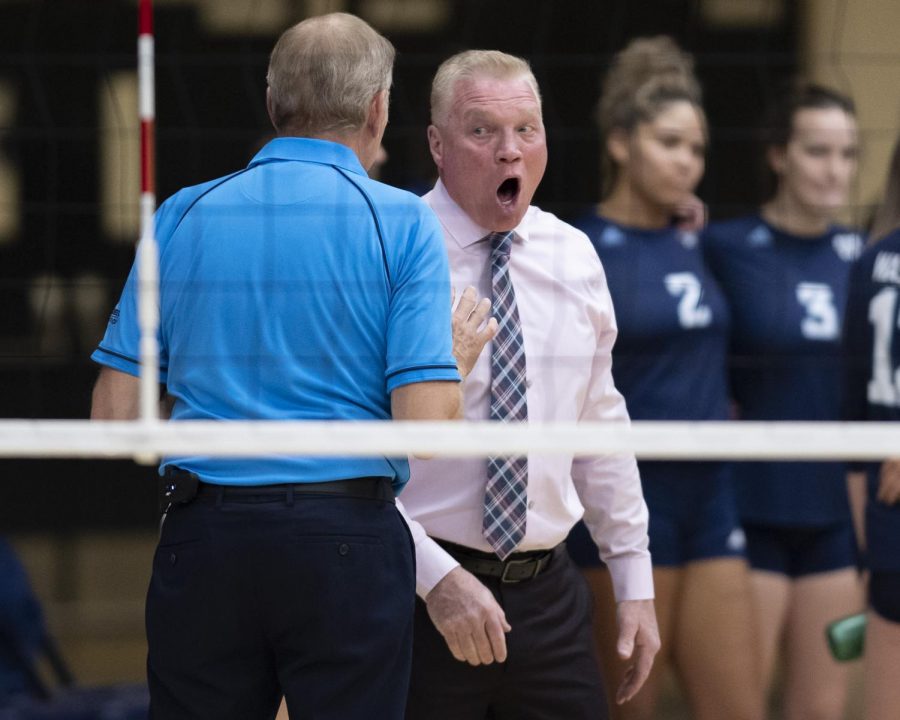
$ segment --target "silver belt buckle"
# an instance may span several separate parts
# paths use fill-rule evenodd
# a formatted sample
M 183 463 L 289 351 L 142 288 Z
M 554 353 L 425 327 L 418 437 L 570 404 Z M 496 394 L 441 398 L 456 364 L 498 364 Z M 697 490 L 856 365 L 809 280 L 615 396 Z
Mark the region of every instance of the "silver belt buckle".
M 504 569 L 500 579 L 502 583 L 512 584 L 535 578 L 540 571 L 542 557 L 525 559 L 504 561 Z M 530 575 L 517 579 L 512 579 L 507 576 L 511 568 L 525 565 L 529 563 L 534 563 L 534 568 Z

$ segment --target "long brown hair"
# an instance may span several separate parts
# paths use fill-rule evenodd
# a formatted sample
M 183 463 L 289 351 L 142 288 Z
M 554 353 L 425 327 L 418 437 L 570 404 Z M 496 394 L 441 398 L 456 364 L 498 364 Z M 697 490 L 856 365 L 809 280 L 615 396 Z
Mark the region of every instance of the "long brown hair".
M 884 196 L 876 211 L 869 237 L 869 243 L 876 242 L 900 225 L 900 137 L 897 138 L 891 158 L 886 180 Z

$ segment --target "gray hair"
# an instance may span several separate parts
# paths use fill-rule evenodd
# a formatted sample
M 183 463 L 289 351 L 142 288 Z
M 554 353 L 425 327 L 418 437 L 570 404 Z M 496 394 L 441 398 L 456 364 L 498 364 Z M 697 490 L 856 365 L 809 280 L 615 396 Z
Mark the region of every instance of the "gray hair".
M 357 130 L 364 125 L 369 105 L 376 93 L 390 89 L 395 51 L 391 43 L 360 18 L 344 13 L 332 13 L 302 21 L 285 31 L 278 40 L 271 54 L 267 77 L 270 92 L 273 124 L 280 134 L 311 136 L 332 132 L 341 133 Z
M 469 50 L 457 54 L 444 61 L 438 69 L 432 82 L 431 99 L 431 119 L 433 124 L 438 125 L 445 123 L 449 114 L 449 107 L 457 81 L 475 77 L 487 77 L 501 80 L 522 78 L 530 85 L 540 108 L 541 98 L 537 82 L 528 62 L 524 59 L 495 50 Z

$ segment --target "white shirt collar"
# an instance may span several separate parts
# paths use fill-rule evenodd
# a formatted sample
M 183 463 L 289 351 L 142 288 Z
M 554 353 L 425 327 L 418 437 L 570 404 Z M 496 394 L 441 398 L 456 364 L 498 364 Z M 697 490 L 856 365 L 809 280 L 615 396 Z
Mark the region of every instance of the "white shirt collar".
M 424 200 L 436 213 L 442 224 L 447 236 L 452 239 L 462 248 L 466 248 L 476 243 L 493 231 L 482 227 L 473 221 L 468 215 L 451 197 L 440 179 L 438 179 L 433 189 L 424 196 Z M 536 207 L 530 205 L 521 222 L 514 230 L 517 236 L 524 242 L 528 242 L 530 220 L 537 211 Z

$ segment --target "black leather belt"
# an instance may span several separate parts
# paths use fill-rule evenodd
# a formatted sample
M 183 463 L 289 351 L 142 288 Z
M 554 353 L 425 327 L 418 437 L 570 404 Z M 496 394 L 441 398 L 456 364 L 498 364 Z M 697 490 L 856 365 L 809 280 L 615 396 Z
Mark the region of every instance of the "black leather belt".
M 548 567 L 554 555 L 563 545 L 547 550 L 514 553 L 501 561 L 496 555 L 435 538 L 436 542 L 458 561 L 463 568 L 475 575 L 499 578 L 502 583 L 516 583 L 533 579 Z
M 364 477 L 323 482 L 253 485 L 224 485 L 199 482 L 197 497 L 212 496 L 218 501 L 261 502 L 273 500 L 283 500 L 292 501 L 295 495 L 332 495 L 346 497 L 394 501 L 394 495 L 390 478 L 381 477 Z
M 160 504 L 163 511 L 172 505 L 185 504 L 197 499 L 253 503 L 258 502 L 284 501 L 293 502 L 295 495 L 339 496 L 352 498 L 373 499 L 394 502 L 394 495 L 391 479 L 384 477 L 364 477 L 323 482 L 255 485 L 227 485 L 207 483 L 200 480 L 196 474 L 174 466 L 168 466 L 160 485 Z

